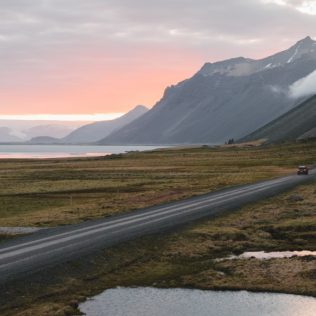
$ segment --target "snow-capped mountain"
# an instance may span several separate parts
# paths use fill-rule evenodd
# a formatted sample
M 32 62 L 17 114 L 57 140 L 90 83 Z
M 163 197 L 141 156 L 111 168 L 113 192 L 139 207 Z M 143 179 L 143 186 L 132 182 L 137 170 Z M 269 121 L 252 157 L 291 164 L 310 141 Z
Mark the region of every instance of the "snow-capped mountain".
M 293 63 L 300 59 L 306 55 L 316 59 L 316 41 L 313 41 L 309 36 L 304 39 L 298 42 L 293 46 L 287 50 L 281 52 L 269 57 L 259 60 L 250 59 L 241 57 L 215 63 L 206 63 L 202 68 L 199 73 L 205 76 L 212 76 L 216 74 L 221 74 L 229 76 L 237 77 L 246 76 L 263 71 L 279 67 L 283 67 L 287 64 Z
M 308 97 L 308 93 L 304 94 L 294 93 L 295 87 L 304 85 L 304 78 L 309 78 L 309 86 L 311 81 L 311 75 L 316 69 L 316 42 L 308 36 L 288 49 L 263 59 L 257 60 L 241 57 L 213 63 L 207 63 L 191 78 L 167 88 L 162 98 L 153 108 L 138 119 L 101 141 L 105 144 L 166 144 L 201 143 L 221 143 L 231 138 L 239 139 L 245 136 L 295 107 L 303 100 Z

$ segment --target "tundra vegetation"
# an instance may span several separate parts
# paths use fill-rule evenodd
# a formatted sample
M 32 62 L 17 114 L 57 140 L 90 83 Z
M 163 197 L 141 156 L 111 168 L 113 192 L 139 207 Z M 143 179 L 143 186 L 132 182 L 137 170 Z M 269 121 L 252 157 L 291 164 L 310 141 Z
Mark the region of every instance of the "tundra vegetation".
M 96 158 L 31 160 L 0 160 L 0 226 L 54 226 L 75 223 L 80 221 L 132 211 L 136 209 L 176 200 L 234 185 L 243 184 L 287 174 L 293 172 L 298 164 L 313 164 L 316 160 L 316 142 L 303 142 L 278 146 L 261 146 L 243 147 L 227 146 L 216 148 L 207 147 L 167 149 L 148 152 L 132 152 L 122 155 L 113 155 Z
M 75 262 L 70 262 L 8 285 L 2 289 L 0 299 L 0 315 L 72 315 L 78 313 L 77 304 L 86 298 L 97 294 L 108 288 L 119 286 L 187 287 L 205 289 L 271 291 L 316 296 L 316 258 L 311 256 L 263 260 L 255 259 L 215 260 L 234 254 L 239 254 L 246 251 L 316 250 L 316 183 L 312 182 L 280 195 L 242 208 L 228 214 L 180 228 L 173 232 L 148 236 L 104 250 Z M 1 185 L 2 198 L 10 198 L 13 206 L 15 196 L 19 205 L 25 204 L 24 210 L 16 210 L 11 217 L 6 209 L 6 217 L 1 217 L 2 225 L 15 224 L 19 218 L 24 224 L 51 225 L 73 222 L 89 218 L 113 214 L 135 208 L 168 201 L 239 183 L 245 183 L 293 172 L 293 167 L 303 162 L 310 165 L 316 158 L 316 143 L 296 143 L 279 146 L 237 148 L 233 147 L 217 148 L 172 149 L 145 153 L 134 153 L 97 159 L 54 160 L 40 161 L 2 161 L 2 178 L 7 170 L 7 185 Z M 14 190 L 14 183 L 18 183 L 19 170 L 21 175 L 20 181 L 28 179 L 29 185 L 19 185 Z M 103 195 L 110 197 L 112 207 L 101 209 L 107 199 Z M 36 197 L 43 198 L 42 203 L 38 203 L 36 210 L 31 209 L 36 203 Z M 84 207 L 78 207 L 77 200 L 86 206 L 88 215 L 84 216 Z M 73 205 L 69 204 L 69 189 L 73 197 Z M 57 219 L 45 215 L 53 210 Z M 66 186 L 73 181 L 76 188 Z M 119 198 L 121 194 L 129 209 Z M 118 191 L 106 189 L 119 187 Z M 100 207 L 93 213 L 93 206 Z M 73 206 L 73 212 L 65 211 Z M 43 183 L 36 185 L 36 179 Z M 135 191 L 130 190 L 135 183 Z M 54 204 L 54 197 L 59 202 Z M 50 201 L 50 206 L 45 205 Z M 75 208 L 80 208 L 78 213 Z

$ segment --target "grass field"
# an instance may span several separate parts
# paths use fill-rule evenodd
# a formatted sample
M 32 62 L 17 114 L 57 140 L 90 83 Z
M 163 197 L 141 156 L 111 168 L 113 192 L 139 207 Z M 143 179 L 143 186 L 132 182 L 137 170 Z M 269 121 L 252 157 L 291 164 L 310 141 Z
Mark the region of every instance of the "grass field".
M 316 162 L 316 142 L 307 142 L 274 146 L 209 148 L 208 147 L 158 150 L 150 152 L 133 152 L 123 155 L 114 155 L 100 158 L 78 159 L 24 160 L 0 160 L 0 226 L 51 226 L 78 222 L 98 217 L 102 217 L 200 194 L 232 185 L 242 184 L 295 172 L 296 165 L 304 163 L 311 164 Z
M 245 207 L 233 213 L 186 227 L 169 234 L 148 236 L 100 252 L 93 256 L 83 258 L 78 261 L 61 265 L 45 273 L 39 274 L 30 279 L 7 286 L 0 297 L 0 314 L 4 316 L 23 316 L 36 315 L 57 316 L 74 315 L 78 313 L 77 305 L 87 297 L 93 296 L 108 288 L 124 286 L 183 287 L 222 290 L 233 290 L 270 291 L 316 296 L 316 258 L 311 256 L 264 260 L 252 259 L 225 260 L 217 261 L 213 259 L 222 258 L 233 253 L 238 254 L 245 251 L 316 250 L 316 182 L 296 188 L 289 192 Z

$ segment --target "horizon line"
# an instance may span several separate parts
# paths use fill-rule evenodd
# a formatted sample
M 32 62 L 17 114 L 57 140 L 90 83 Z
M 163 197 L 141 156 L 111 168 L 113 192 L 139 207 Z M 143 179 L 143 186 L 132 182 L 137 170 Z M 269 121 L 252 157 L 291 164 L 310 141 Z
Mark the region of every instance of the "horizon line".
M 121 112 L 115 112 L 113 113 L 104 113 L 82 114 L 27 114 L 9 115 L 11 114 L 5 115 L 0 115 L 0 120 L 17 121 L 64 121 L 73 122 L 77 121 L 88 122 L 92 122 L 112 120 L 117 118 L 125 114 Z

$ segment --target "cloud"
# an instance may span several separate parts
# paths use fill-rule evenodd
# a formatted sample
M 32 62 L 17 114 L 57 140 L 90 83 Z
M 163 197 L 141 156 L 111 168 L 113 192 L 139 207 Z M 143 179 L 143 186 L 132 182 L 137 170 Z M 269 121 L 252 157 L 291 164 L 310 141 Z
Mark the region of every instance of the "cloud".
M 287 6 L 292 8 L 304 14 L 311 15 L 316 15 L 316 4 L 315 0 L 262 0 L 262 3 L 267 4 L 273 4 L 281 6 Z
M 316 94 L 316 70 L 303 78 L 302 78 L 291 85 L 289 89 L 291 97 L 296 98 L 307 96 L 310 96 Z
M 303 13 L 311 15 L 316 15 L 316 5 L 315 1 L 303 1 L 300 5 L 296 7 L 297 10 Z
M 105 1 L 97 0 L 40 0 L 36 1 L 24 0 L 1 1 L 0 12 L 0 36 L 11 40 L 7 47 L 3 43 L 0 51 L 4 54 L 13 48 L 19 48 L 19 56 L 27 55 L 31 53 L 39 55 L 51 50 L 57 52 L 70 46 L 95 45 L 131 45 L 154 42 L 181 45 L 188 47 L 198 45 L 204 47 L 209 47 L 214 44 L 228 43 L 235 47 L 245 42 L 255 45 L 259 41 L 267 42 L 273 37 L 278 38 L 283 37 L 293 41 L 310 33 L 316 26 L 316 22 L 312 17 L 308 17 L 294 9 L 294 5 L 281 6 L 276 3 L 289 2 L 284 0 L 273 0 L 263 2 L 259 0 L 225 0 L 221 1 L 199 0 L 162 0 L 158 1 L 150 0 L 109 0 Z M 292 39 L 288 38 L 290 28 Z M 301 6 L 307 1 L 299 1 Z
M 77 104 L 82 98 L 81 93 L 88 90 L 86 99 L 94 99 L 88 94 L 102 81 L 106 81 L 108 90 L 125 92 L 126 96 L 121 104 L 127 100 L 131 102 L 151 104 L 155 101 L 153 97 L 145 99 L 127 95 L 128 85 L 125 75 L 146 77 L 153 81 L 152 85 L 157 85 L 154 77 L 163 76 L 160 71 L 179 74 L 179 81 L 184 73 L 189 76 L 205 62 L 240 56 L 259 58 L 287 48 L 298 40 L 309 35 L 316 38 L 316 20 L 311 5 L 312 1 L 286 0 L 102 0 L 0 0 L 0 70 L 0 113 L 9 112 L 3 108 L 5 103 L 17 113 L 21 112 L 19 108 L 28 100 L 29 107 L 42 104 L 47 102 L 45 96 L 40 100 L 35 97 L 43 91 L 62 103 Z M 115 99 L 106 99 L 110 94 L 101 93 L 101 87 L 95 99 L 99 106 L 90 110 L 102 113 L 108 110 L 102 106 L 107 103 L 118 104 Z M 72 99 L 64 100 L 64 96 L 58 93 L 58 89 L 72 91 L 72 95 L 78 94 L 78 100 Z M 143 95 L 149 91 L 140 85 L 138 94 Z M 113 112 L 121 112 L 127 108 L 118 107 Z M 73 109 L 69 104 L 66 112 L 72 113 Z M 32 111 L 25 106 L 24 112 Z M 163 82 L 167 85 L 175 82 Z M 161 92 L 164 87 L 158 87 Z

